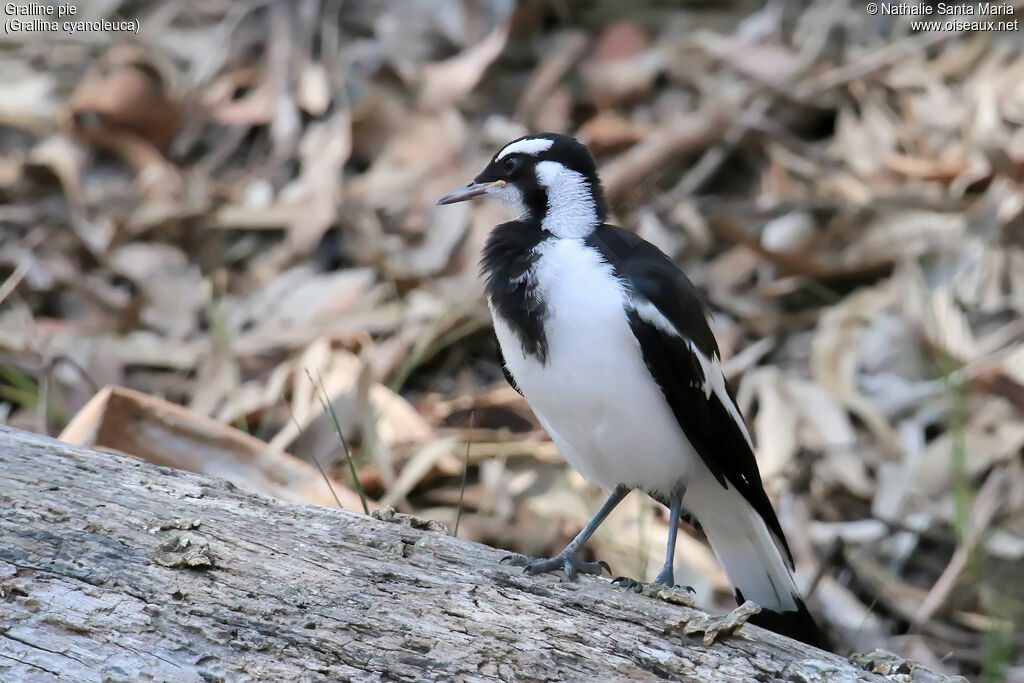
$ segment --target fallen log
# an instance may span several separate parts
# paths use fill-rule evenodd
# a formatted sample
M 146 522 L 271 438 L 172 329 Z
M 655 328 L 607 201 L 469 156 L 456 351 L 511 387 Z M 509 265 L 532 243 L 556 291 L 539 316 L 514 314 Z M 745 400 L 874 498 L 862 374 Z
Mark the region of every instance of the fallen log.
M 224 481 L 104 452 L 92 451 L 17 430 L 0 427 L 0 680 L 136 681 L 345 680 L 542 680 L 886 681 L 848 661 L 747 624 L 707 646 L 700 633 L 685 636 L 686 624 L 706 621 L 706 612 L 617 589 L 607 579 L 588 577 L 570 583 L 558 576 L 529 577 L 498 562 L 504 552 L 454 538 L 416 519 L 396 514 L 390 522 L 332 508 L 290 503 L 242 491 Z M 900 680 L 937 681 L 954 680 L 919 668 Z

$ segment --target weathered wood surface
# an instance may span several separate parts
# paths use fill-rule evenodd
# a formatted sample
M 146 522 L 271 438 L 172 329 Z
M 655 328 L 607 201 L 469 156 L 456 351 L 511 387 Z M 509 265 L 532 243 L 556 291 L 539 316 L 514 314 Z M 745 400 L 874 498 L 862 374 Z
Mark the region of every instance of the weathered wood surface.
M 710 647 L 698 637 L 666 632 L 665 621 L 696 611 L 620 590 L 592 576 L 571 584 L 556 576 L 528 577 L 498 562 L 502 551 L 425 530 L 329 508 L 291 504 L 241 491 L 221 480 L 75 447 L 31 434 L 0 428 L 0 680 L 155 681 L 268 680 L 639 680 L 660 678 L 711 681 L 883 681 L 844 660 L 748 625 Z M 913 680 L 942 680 L 920 669 Z

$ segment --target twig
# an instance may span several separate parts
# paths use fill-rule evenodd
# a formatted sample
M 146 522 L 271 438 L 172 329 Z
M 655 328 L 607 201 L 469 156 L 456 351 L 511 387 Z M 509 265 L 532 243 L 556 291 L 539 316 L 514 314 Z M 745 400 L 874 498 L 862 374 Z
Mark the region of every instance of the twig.
M 472 443 L 472 436 L 474 427 L 475 409 L 471 409 L 470 415 L 469 426 L 470 435 L 467 441 L 466 446 L 462 476 L 456 520 L 453 535 L 457 537 L 459 529 L 461 518 L 463 512 L 464 494 L 467 482 L 467 477 L 469 461 L 469 454 Z
M 805 599 L 809 600 L 816 591 L 821 581 L 831 568 L 841 566 L 840 560 L 843 560 L 845 544 L 842 537 L 837 536 L 830 544 L 826 551 L 824 556 L 818 567 L 816 572 L 804 594 Z
M 726 134 L 735 115 L 735 103 L 730 99 L 723 99 L 690 116 L 683 117 L 653 132 L 640 142 L 601 169 L 608 201 L 614 207 L 653 173 L 674 160 L 703 149 Z
M 858 60 L 832 69 L 824 74 L 797 84 L 788 92 L 785 86 L 796 82 L 815 65 L 815 59 L 805 59 L 789 78 L 773 83 L 759 82 L 762 91 L 754 96 L 748 106 L 743 109 L 731 124 L 720 142 L 707 149 L 697 162 L 658 203 L 663 208 L 670 207 L 694 193 L 714 175 L 745 135 L 753 129 L 776 101 L 786 98 L 803 103 L 830 90 L 877 71 L 908 56 L 961 35 L 965 31 L 949 31 L 932 34 L 918 34 L 878 49 Z
M 756 97 L 746 109 L 740 113 L 725 133 L 721 141 L 706 150 L 699 159 L 659 203 L 663 206 L 673 205 L 682 199 L 693 194 L 708 181 L 727 159 L 729 155 L 753 126 L 755 121 L 766 115 L 775 98 L 771 95 L 762 93 Z
M 345 509 L 332 483 L 315 452 L 311 452 L 312 458 L 318 470 L 323 478 L 336 502 L 339 509 Z M 290 403 L 288 403 L 289 414 L 292 422 L 296 427 L 300 435 L 304 434 L 302 428 L 295 417 Z
M 348 465 L 365 514 L 370 514 L 366 497 L 357 473 L 355 467 L 348 444 L 337 416 L 328 399 L 325 384 L 318 370 L 319 388 L 317 395 L 324 409 L 330 416 L 336 431 L 342 444 Z M 305 368 L 307 376 L 316 388 L 317 383 L 310 374 L 309 369 Z
M 14 290 L 28 272 L 29 268 L 29 260 L 25 259 L 20 261 L 13 272 L 5 280 L 0 286 L 0 304 Z
M 793 93 L 794 99 L 801 100 L 815 96 L 880 70 L 912 55 L 958 37 L 967 31 L 961 30 L 935 32 L 910 35 L 897 42 L 888 44 L 853 62 L 836 67 L 796 87 Z
M 915 615 L 915 622 L 921 623 L 929 620 L 944 603 L 953 589 L 958 578 L 967 566 L 971 554 L 982 539 L 1002 501 L 1002 491 L 1006 476 L 1005 468 L 997 468 L 990 473 L 975 499 L 975 504 L 965 529 L 963 538 L 942 574 L 938 578 L 921 603 Z

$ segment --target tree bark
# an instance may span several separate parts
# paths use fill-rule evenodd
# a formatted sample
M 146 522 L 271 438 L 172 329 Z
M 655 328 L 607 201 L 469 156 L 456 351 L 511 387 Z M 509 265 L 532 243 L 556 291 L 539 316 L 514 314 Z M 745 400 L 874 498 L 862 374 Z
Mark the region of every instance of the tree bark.
M 336 509 L 293 504 L 241 491 L 224 481 L 116 455 L 73 447 L 41 436 L 0 427 L 0 680 L 29 681 L 62 678 L 78 681 L 353 680 L 542 680 L 861 681 L 886 680 L 843 659 L 749 625 L 711 645 L 666 627 L 666 621 L 700 619 L 704 612 L 616 589 L 607 580 L 588 576 L 574 583 L 552 575 L 530 577 L 497 561 L 506 553 L 407 523 L 391 523 Z M 948 680 L 918 667 L 911 680 Z

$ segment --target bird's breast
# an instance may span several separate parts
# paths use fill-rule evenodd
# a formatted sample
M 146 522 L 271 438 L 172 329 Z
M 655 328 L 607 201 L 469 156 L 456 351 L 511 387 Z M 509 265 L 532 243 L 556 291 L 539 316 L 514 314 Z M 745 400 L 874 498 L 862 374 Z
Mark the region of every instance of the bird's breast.
M 496 333 L 508 368 L 521 391 L 566 458 L 575 467 L 602 486 L 635 485 L 652 490 L 681 475 L 678 453 L 688 444 L 643 361 L 640 347 L 630 328 L 625 310 L 627 291 L 598 252 L 576 239 L 557 239 L 542 245 L 530 278 L 545 312 L 543 328 L 547 349 L 544 359 L 523 349 L 520 330 L 491 303 Z
M 522 304 L 532 310 L 543 310 L 542 331 L 547 347 L 546 355 L 531 353 L 527 344 L 523 344 L 523 331 L 515 318 L 490 302 L 500 342 L 513 373 L 522 372 L 526 381 L 550 382 L 552 377 L 565 384 L 578 373 L 617 369 L 632 356 L 639 358 L 639 347 L 630 329 L 624 307 L 626 296 L 624 287 L 598 252 L 577 239 L 554 239 L 538 246 L 535 261 L 521 280 L 528 283 L 529 291 Z

